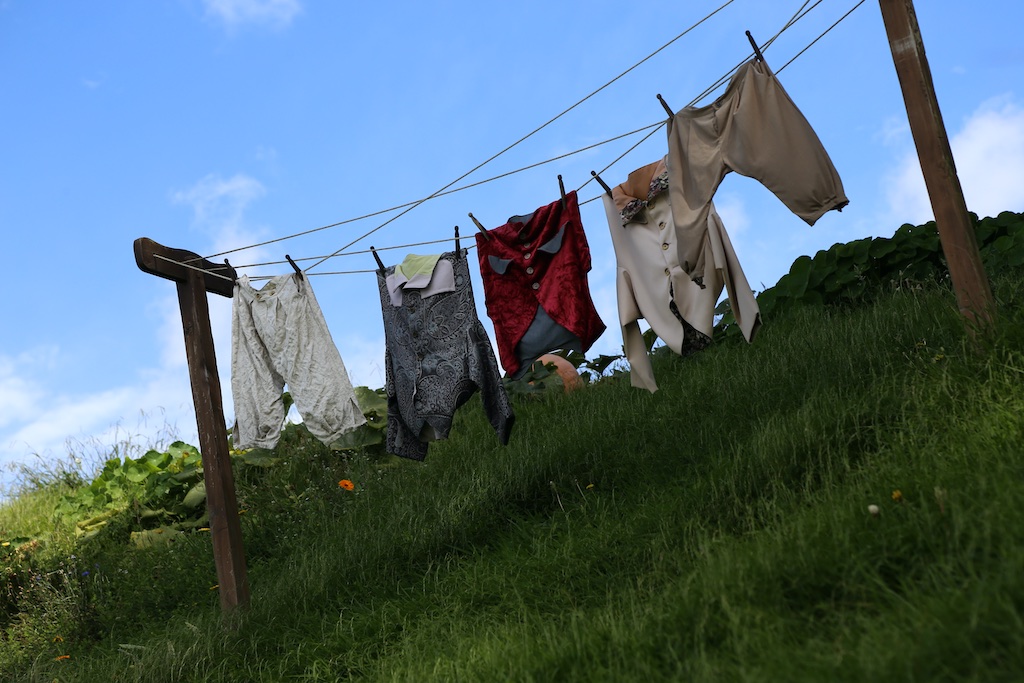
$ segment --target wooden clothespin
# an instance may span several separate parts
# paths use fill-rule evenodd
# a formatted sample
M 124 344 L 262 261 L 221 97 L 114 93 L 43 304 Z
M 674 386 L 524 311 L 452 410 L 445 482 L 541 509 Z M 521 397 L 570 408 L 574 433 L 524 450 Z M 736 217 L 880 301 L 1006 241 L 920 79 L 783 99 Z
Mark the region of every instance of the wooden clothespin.
M 591 171 L 591 174 L 597 181 L 602 187 L 608 195 L 609 197 L 613 196 L 610 188 L 601 178 L 595 171 Z
M 461 253 L 459 227 L 457 224 L 454 228 L 455 238 L 455 247 L 456 257 L 458 257 Z
M 369 248 L 381 271 L 385 270 L 385 267 L 381 259 L 377 253 L 374 246 L 371 245 Z
M 561 207 L 564 211 L 566 207 L 566 197 L 564 185 L 562 175 L 559 174 L 557 177 L 560 190 L 561 202 Z
M 291 255 L 286 254 L 285 257 L 288 262 L 294 270 L 300 280 L 304 279 L 303 278 L 303 273 L 301 269 L 297 265 L 294 260 L 289 256 Z
M 661 94 L 657 94 L 657 98 L 667 113 L 669 118 L 673 118 L 675 115 L 671 108 L 663 98 Z
M 490 240 L 491 238 L 488 232 L 476 217 L 475 217 L 471 211 L 468 215 L 473 221 L 476 226 L 486 239 Z
M 745 33 L 754 51 L 757 60 L 761 62 L 766 64 L 762 53 L 751 33 L 748 29 Z

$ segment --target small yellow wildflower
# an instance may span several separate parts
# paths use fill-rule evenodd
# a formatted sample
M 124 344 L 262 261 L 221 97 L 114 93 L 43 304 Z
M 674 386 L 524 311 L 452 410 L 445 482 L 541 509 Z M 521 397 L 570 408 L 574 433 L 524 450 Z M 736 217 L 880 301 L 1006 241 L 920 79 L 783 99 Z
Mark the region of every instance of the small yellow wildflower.
M 902 492 L 898 489 L 897 489 L 892 492 L 891 497 L 893 501 L 899 503 L 903 501 L 903 496 Z
M 588 490 L 590 490 L 594 488 L 596 486 L 592 483 L 591 483 L 586 486 L 587 491 Z
M 343 489 L 350 491 L 354 489 L 354 484 L 351 480 L 343 479 L 338 482 L 338 486 Z
M 211 591 L 217 590 L 219 588 L 219 584 L 214 584 L 208 589 Z

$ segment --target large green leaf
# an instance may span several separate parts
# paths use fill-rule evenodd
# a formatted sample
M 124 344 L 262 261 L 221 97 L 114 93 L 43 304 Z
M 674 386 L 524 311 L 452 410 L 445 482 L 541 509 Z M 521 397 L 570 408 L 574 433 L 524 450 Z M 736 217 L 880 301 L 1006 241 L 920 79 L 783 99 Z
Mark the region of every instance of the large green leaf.
M 182 501 L 183 505 L 188 508 L 197 508 L 205 502 L 206 496 L 205 482 L 199 482 L 187 493 Z

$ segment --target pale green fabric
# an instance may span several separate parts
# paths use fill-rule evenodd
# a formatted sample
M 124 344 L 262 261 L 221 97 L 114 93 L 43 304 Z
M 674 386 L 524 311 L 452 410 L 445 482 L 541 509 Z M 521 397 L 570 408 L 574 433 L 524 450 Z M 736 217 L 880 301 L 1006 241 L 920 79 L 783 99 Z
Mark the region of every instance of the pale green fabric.
M 418 275 L 429 275 L 433 272 L 441 254 L 423 255 L 408 254 L 402 262 L 395 267 L 395 274 L 404 276 L 405 280 L 411 280 Z

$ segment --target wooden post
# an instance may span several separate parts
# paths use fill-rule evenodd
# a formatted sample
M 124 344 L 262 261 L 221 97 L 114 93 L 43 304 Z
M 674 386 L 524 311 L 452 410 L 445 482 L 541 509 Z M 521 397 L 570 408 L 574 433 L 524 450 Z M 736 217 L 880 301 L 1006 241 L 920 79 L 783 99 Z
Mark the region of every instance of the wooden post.
M 228 613 L 248 603 L 250 595 L 222 402 L 222 395 L 209 316 L 207 291 L 229 297 L 233 296 L 234 269 L 227 265 L 215 264 L 185 250 L 167 248 L 147 238 L 138 238 L 134 244 L 136 262 L 141 270 L 176 282 L 183 325 L 186 353 L 197 420 L 214 556 L 219 586 L 221 609 Z M 194 267 L 190 268 L 180 263 L 188 263 Z
M 912 0 L 879 0 L 881 11 L 903 95 L 912 132 L 943 249 L 956 295 L 959 310 L 974 327 L 986 328 L 993 323 L 996 311 L 990 285 L 982 263 L 973 226 L 970 219 L 939 107 Z

